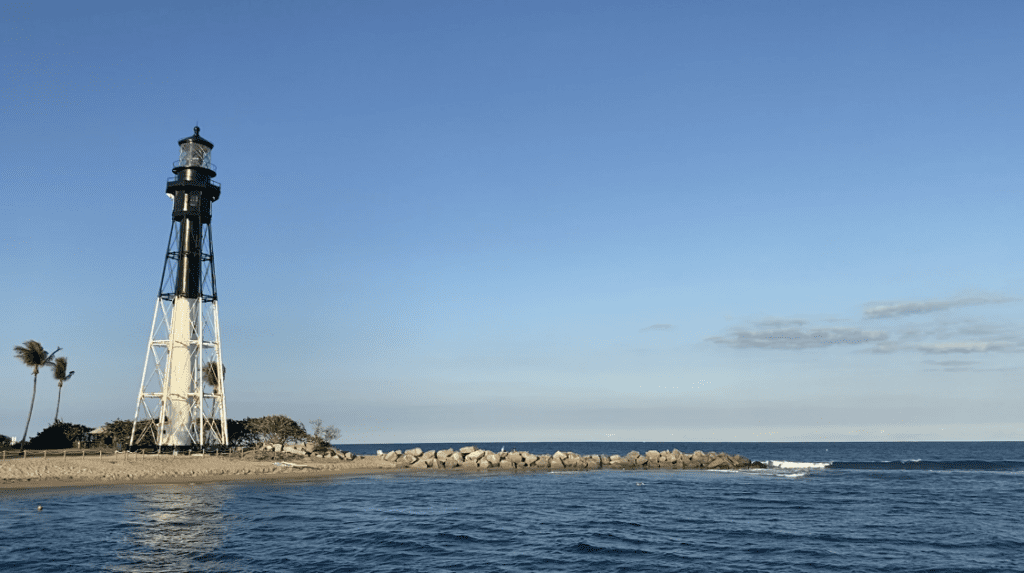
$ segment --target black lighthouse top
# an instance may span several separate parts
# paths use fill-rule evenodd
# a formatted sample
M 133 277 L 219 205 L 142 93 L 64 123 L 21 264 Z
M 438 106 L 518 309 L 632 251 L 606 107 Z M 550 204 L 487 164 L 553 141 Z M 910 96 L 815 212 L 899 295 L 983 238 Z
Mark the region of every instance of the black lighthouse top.
M 182 139 L 178 141 L 180 149 L 178 160 L 174 162 L 172 172 L 176 175 L 168 179 L 166 194 L 170 197 L 176 199 L 175 216 L 180 215 L 179 208 L 185 205 L 178 205 L 184 197 L 176 197 L 179 191 L 188 191 L 199 192 L 203 197 L 205 202 L 218 200 L 220 193 L 220 185 L 211 179 L 216 176 L 216 166 L 210 161 L 213 144 L 199 135 L 200 128 L 196 125 L 193 135 Z M 209 219 L 208 209 L 204 209 L 204 219 Z
M 211 171 L 210 177 L 216 176 L 216 166 L 210 162 L 211 152 L 214 144 L 199 135 L 200 128 L 196 125 L 193 135 L 182 139 L 178 141 L 180 148 L 179 160 L 174 163 L 174 172 L 177 173 L 183 169 L 199 168 Z

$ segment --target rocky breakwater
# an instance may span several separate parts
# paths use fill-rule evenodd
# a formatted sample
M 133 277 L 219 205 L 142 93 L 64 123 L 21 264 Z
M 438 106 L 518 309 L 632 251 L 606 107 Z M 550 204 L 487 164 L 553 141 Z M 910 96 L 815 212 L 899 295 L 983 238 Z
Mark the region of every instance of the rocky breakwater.
M 394 463 L 396 467 L 419 469 L 504 469 L 508 470 L 527 469 L 562 470 L 617 469 L 701 469 L 717 470 L 765 468 L 764 464 L 724 453 L 696 451 L 688 454 L 678 450 L 664 451 L 651 450 L 644 453 L 633 451 L 625 455 L 581 455 L 571 452 L 560 452 L 539 455 L 516 451 L 511 452 L 482 450 L 472 445 L 458 449 L 432 450 L 424 451 L 420 447 L 403 451 L 397 450 L 379 454 L 383 461 Z
M 298 445 L 294 445 L 274 443 L 275 444 L 267 444 L 262 447 L 262 451 L 298 455 L 314 458 L 321 458 L 329 460 L 336 460 L 349 461 L 354 460 L 356 456 L 350 452 L 342 451 L 333 448 L 319 449 L 317 445 L 312 443 L 307 443 Z

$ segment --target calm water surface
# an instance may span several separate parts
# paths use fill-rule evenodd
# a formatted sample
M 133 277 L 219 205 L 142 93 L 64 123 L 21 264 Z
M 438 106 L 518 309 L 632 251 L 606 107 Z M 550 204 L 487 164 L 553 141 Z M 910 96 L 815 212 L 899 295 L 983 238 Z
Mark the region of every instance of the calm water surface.
M 856 571 L 1024 571 L 1024 444 L 1017 442 L 969 444 L 504 444 L 505 448 L 538 452 L 625 453 L 632 449 L 700 449 L 742 454 L 753 459 L 813 463 L 817 466 L 749 471 L 603 471 L 513 474 L 497 472 L 384 475 L 272 483 L 234 483 L 7 492 L 0 494 L 0 571 L 382 571 L 814 571 L 840 569 Z M 478 444 L 496 450 L 503 445 Z

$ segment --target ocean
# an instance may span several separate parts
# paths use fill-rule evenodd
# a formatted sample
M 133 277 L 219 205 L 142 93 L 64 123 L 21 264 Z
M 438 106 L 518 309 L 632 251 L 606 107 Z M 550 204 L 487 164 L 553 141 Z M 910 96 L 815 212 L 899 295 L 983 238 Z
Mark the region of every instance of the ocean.
M 0 572 L 68 572 L 87 571 L 146 572 L 344 572 L 527 572 L 684 571 L 705 572 L 796 571 L 911 572 L 1024 571 L 1024 442 L 678 443 L 476 443 L 480 448 L 552 453 L 556 450 L 623 455 L 632 450 L 722 451 L 770 463 L 769 469 L 734 471 L 668 470 L 608 470 L 508 473 L 494 470 L 461 473 L 437 471 L 284 481 L 0 491 Z M 412 448 L 412 444 L 338 445 L 357 454 Z M 468 444 L 415 444 L 429 450 Z

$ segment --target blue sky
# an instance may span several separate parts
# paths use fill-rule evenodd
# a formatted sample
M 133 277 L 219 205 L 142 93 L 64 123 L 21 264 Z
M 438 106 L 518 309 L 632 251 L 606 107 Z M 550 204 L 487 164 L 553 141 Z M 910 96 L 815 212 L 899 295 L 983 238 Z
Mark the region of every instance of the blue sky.
M 318 417 L 341 428 L 343 442 L 598 440 L 706 441 L 1024 439 L 1022 191 L 1024 6 L 1016 2 L 730 2 L 388 2 L 284 3 L 224 1 L 187 11 L 183 5 L 8 3 L 2 8 L 5 163 L 0 231 L 1 339 L 10 348 L 31 338 L 63 351 L 75 373 L 62 395 L 62 418 L 90 425 L 133 416 L 170 222 L 164 187 L 181 138 L 198 122 L 213 151 L 223 192 L 213 219 L 229 417 L 284 414 L 303 422 Z M 31 373 L 11 355 L 0 363 L 0 433 L 21 436 L 31 393 Z M 30 436 L 52 421 L 57 384 L 42 372 Z

